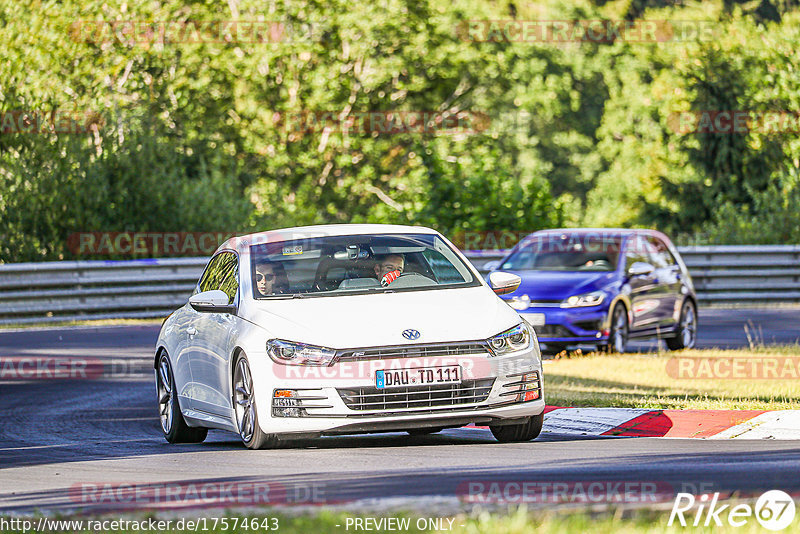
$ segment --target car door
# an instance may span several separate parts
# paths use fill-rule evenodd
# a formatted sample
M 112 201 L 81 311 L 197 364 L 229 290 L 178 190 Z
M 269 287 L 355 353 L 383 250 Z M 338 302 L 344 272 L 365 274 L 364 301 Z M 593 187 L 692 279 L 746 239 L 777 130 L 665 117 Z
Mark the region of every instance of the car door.
M 649 252 L 653 265 L 657 268 L 655 272 L 659 298 L 658 321 L 659 326 L 666 328 L 672 328 L 679 319 L 676 315 L 679 311 L 681 292 L 680 268 L 664 242 L 656 236 L 647 236 L 647 240 L 650 247 Z
M 191 395 L 192 379 L 187 349 L 188 337 L 187 331 L 193 318 L 194 311 L 188 303 L 171 315 L 168 330 L 164 331 L 164 335 L 174 340 L 174 345 L 169 348 L 174 379 L 180 407 L 185 408 L 190 408 L 192 403 Z
M 193 309 L 188 303 L 180 311 L 181 325 L 181 332 L 177 354 L 175 355 L 174 370 L 182 408 L 188 408 L 195 409 L 196 400 L 198 396 L 198 386 L 191 372 L 190 356 L 197 341 L 196 337 L 199 322 L 203 319 L 203 314 Z M 213 289 L 216 279 L 221 259 L 220 255 L 215 255 L 208 263 L 200 278 L 193 294 Z
M 627 272 L 635 262 L 650 263 L 649 245 L 642 235 L 634 235 L 627 240 L 625 257 L 626 265 L 625 269 L 630 289 L 632 320 L 631 331 L 640 331 L 655 328 L 658 321 L 658 314 L 657 309 L 659 305 L 658 290 L 655 275 L 655 271 L 648 274 L 631 275 Z
M 203 412 L 228 417 L 231 409 L 229 380 L 230 358 L 237 321 L 235 314 L 212 312 L 196 312 L 195 329 L 190 342 L 189 360 L 194 384 L 194 408 Z M 238 298 L 238 258 L 233 251 L 224 251 L 217 256 L 218 260 L 213 271 L 213 278 L 205 290 L 220 289 L 228 295 L 229 304 L 236 303 Z

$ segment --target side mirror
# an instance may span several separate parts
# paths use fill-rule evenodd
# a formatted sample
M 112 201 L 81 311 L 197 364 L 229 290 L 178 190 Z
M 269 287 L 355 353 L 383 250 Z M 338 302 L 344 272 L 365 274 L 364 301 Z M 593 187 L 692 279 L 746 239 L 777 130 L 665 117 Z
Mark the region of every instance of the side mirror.
M 494 271 L 489 276 L 489 280 L 492 290 L 498 295 L 503 295 L 511 293 L 517 289 L 521 283 L 521 279 L 519 276 L 509 273 L 498 271 Z
M 645 262 L 634 262 L 628 270 L 628 275 L 633 277 L 638 276 L 649 275 L 655 270 L 654 266 L 649 263 Z
M 197 311 L 202 312 L 233 313 L 237 312 L 235 304 L 229 304 L 229 298 L 227 294 L 220 290 L 211 290 L 198 293 L 190 297 L 189 304 Z
M 496 269 L 500 266 L 500 260 L 493 260 L 484 264 L 481 270 L 487 272 L 492 271 Z

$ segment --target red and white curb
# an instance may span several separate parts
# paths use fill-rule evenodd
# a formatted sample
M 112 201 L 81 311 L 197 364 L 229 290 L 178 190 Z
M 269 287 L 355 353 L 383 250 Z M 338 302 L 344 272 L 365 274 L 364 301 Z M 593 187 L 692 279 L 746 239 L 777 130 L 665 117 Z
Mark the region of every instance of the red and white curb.
M 800 410 L 765 411 L 761 410 L 664 410 L 617 408 L 569 408 L 546 406 L 542 433 L 589 436 L 652 437 L 685 438 L 800 440 Z M 460 430 L 488 430 L 488 426 L 476 426 L 470 425 Z
M 788 440 L 800 439 L 800 410 L 765 411 L 761 410 L 660 410 L 617 408 L 572 408 L 546 407 L 543 432 L 595 436 L 666 437 L 681 438 L 742 439 L 765 439 Z
M 717 434 L 713 437 L 723 439 L 800 439 L 800 410 L 782 410 L 765 412 L 751 419 Z

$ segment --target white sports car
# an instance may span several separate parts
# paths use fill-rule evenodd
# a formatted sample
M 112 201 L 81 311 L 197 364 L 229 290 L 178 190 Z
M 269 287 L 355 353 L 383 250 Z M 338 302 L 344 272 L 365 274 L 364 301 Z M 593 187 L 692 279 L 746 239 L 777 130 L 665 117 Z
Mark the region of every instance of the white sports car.
M 166 318 L 158 338 L 155 357 L 157 396 L 163 433 L 169 442 L 202 442 L 211 427 L 236 432 L 247 447 L 255 449 L 275 446 L 284 439 L 325 435 L 401 431 L 422 435 L 470 423 L 487 424 L 499 442 L 532 440 L 541 432 L 544 406 L 540 350 L 534 331 L 497 295 L 511 292 L 521 283 L 518 276 L 500 272 L 492 273 L 489 286 L 465 257 L 444 236 L 429 228 L 385 225 L 333 225 L 285 229 L 232 238 L 219 247 L 210 260 L 187 304 Z

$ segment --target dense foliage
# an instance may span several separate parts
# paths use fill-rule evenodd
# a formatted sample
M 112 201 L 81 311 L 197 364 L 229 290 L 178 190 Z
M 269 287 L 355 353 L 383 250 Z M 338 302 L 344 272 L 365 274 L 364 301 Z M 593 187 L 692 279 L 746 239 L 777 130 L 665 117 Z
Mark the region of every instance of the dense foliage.
M 691 133 L 675 126 L 676 113 L 711 110 L 800 111 L 800 10 L 794 1 L 596 1 L 518 3 L 462 0 L 202 1 L 0 0 L 0 21 L 6 41 L 0 67 L 0 261 L 26 261 L 75 257 L 65 245 L 70 233 L 85 231 L 245 231 L 330 222 L 380 222 L 430 225 L 449 235 L 472 231 L 528 231 L 559 225 L 658 227 L 684 240 L 718 243 L 800 243 L 800 128 L 756 128 L 734 133 Z M 627 20 L 674 21 L 708 31 L 662 42 L 619 40 L 560 43 L 470 38 L 470 21 L 511 20 Z M 150 21 L 153 28 L 195 21 L 266 21 L 274 42 L 260 42 L 243 33 L 214 40 L 174 31 L 165 38 L 128 33 L 122 21 Z M 406 121 L 420 111 L 458 119 L 459 128 L 404 131 L 346 127 L 364 114 L 399 112 Z M 8 120 L 26 112 L 45 114 L 68 112 L 79 118 L 79 132 L 19 133 Z M 320 123 L 325 111 L 337 116 Z

